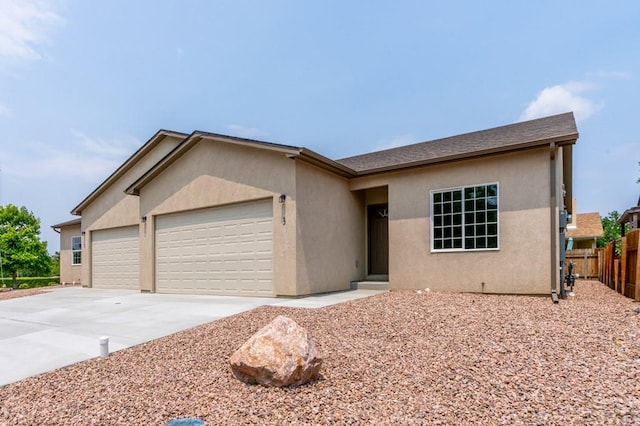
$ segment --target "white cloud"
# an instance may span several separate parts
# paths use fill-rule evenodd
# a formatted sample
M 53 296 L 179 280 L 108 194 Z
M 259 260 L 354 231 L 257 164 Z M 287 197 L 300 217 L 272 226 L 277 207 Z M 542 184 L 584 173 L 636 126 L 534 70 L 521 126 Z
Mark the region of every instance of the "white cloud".
M 384 150 L 408 145 L 413 144 L 417 142 L 416 138 L 411 134 L 403 134 L 397 136 L 390 140 L 380 141 L 377 145 L 375 151 Z
M 115 138 L 108 140 L 88 136 L 82 132 L 75 129 L 71 129 L 71 133 L 78 141 L 87 153 L 112 157 L 122 157 L 130 154 L 140 146 L 140 142 L 135 138 L 130 136 L 126 136 Z
M 5 116 L 5 117 L 9 117 L 12 115 L 12 111 L 6 106 L 2 104 L 0 104 L 0 117 Z
M 129 136 L 107 140 L 92 138 L 76 130 L 72 130 L 72 135 L 76 138 L 66 147 L 57 149 L 40 143 L 34 143 L 14 144 L 23 148 L 22 150 L 0 152 L 0 158 L 2 158 L 2 172 L 9 176 L 25 179 L 32 179 L 45 178 L 53 180 L 60 178 L 80 178 L 86 181 L 99 181 L 109 175 L 142 144 L 136 139 Z
M 236 124 L 232 124 L 227 126 L 230 135 L 232 135 L 244 138 L 253 139 L 265 138 L 268 136 L 268 132 L 258 129 L 254 128 L 250 128 L 242 125 Z
M 600 107 L 596 102 L 583 95 L 596 87 L 588 82 L 569 82 L 567 83 L 545 88 L 538 95 L 527 107 L 520 117 L 521 121 L 529 120 L 546 116 L 573 111 L 577 121 L 584 121 L 597 111 Z
M 49 32 L 53 27 L 61 25 L 65 22 L 53 9 L 50 1 L 30 0 L 0 0 L 0 57 L 15 59 L 39 59 L 42 55 L 36 50 L 37 45 L 48 42 Z

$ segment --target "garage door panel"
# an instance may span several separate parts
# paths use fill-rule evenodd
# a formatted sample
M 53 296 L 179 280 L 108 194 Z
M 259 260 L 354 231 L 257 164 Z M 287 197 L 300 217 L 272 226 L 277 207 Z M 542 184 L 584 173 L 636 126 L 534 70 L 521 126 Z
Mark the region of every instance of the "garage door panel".
M 161 292 L 198 292 L 216 294 L 235 294 L 272 295 L 272 254 L 273 248 L 272 229 L 273 225 L 271 200 L 267 200 L 164 216 L 156 218 L 156 291 Z
M 93 231 L 92 236 L 92 286 L 96 288 L 131 289 L 139 290 L 139 226 L 121 228 Z

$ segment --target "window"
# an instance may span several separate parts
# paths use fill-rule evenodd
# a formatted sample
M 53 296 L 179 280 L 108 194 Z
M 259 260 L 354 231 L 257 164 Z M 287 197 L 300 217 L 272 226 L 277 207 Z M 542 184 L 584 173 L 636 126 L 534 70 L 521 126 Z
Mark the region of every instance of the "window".
M 81 265 L 82 251 L 81 237 L 79 236 L 75 236 L 71 238 L 72 256 L 72 265 Z
M 434 191 L 431 192 L 432 230 L 432 251 L 479 250 L 498 249 L 498 183 L 473 186 Z

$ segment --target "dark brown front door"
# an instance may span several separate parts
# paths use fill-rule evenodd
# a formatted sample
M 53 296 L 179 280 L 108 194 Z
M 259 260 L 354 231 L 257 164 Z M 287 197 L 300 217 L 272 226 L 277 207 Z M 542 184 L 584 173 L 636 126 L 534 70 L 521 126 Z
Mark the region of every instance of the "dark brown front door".
M 388 204 L 368 205 L 368 263 L 370 275 L 388 275 Z

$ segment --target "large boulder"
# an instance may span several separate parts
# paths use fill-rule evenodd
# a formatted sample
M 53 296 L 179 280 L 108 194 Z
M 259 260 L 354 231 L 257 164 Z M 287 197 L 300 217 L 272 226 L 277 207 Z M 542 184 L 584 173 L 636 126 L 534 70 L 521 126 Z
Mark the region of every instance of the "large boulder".
M 307 331 L 290 318 L 283 316 L 278 316 L 272 322 L 261 329 L 247 341 L 231 356 L 230 361 L 231 368 L 236 378 L 247 383 L 278 387 L 304 384 L 317 377 L 321 369 L 322 359 L 318 356 L 315 345 Z

